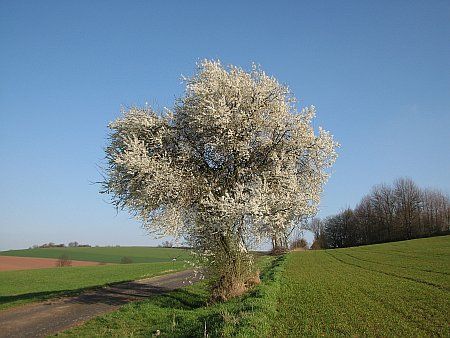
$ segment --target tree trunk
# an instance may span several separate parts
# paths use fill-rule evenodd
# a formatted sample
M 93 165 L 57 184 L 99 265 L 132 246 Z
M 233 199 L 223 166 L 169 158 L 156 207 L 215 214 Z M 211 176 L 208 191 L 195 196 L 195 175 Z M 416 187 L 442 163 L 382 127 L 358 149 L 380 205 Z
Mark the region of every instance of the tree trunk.
M 243 294 L 251 286 L 259 283 L 259 272 L 255 271 L 253 266 L 252 257 L 250 256 L 241 236 L 236 236 L 234 239 L 221 233 L 220 238 L 221 254 L 215 257 L 216 261 L 213 268 L 216 272 L 212 274 L 218 279 L 212 284 L 212 290 L 211 297 L 212 301 L 225 301 L 229 299 Z

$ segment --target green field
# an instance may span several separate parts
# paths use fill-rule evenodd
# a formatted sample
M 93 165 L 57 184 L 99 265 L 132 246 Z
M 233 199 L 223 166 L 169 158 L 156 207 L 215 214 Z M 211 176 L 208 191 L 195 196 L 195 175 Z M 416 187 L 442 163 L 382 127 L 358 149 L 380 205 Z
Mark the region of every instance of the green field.
M 273 335 L 278 336 L 294 336 L 294 332 L 301 332 L 306 335 L 385 336 L 449 336 L 450 290 L 450 236 L 440 237 L 344 249 L 289 254 L 285 263 L 277 305 L 277 314 L 273 323 Z
M 4 271 L 0 272 L 0 309 L 9 307 L 29 302 L 42 300 L 57 296 L 76 294 L 85 289 L 117 282 L 134 280 L 140 278 L 149 277 L 173 271 L 177 271 L 185 268 L 186 264 L 180 261 L 176 262 L 125 264 L 103 265 L 96 266 L 74 267 L 13 271 Z
M 73 267 L 0 272 L 0 309 L 28 302 L 42 300 L 57 296 L 79 293 L 85 289 L 123 281 L 127 281 L 152 276 L 187 267 L 186 262 L 191 257 L 188 250 L 172 248 L 132 247 L 95 247 L 89 248 L 84 247 L 80 248 L 50 248 L 4 251 L 0 255 L 11 256 L 53 258 L 58 258 L 65 253 L 71 260 L 94 261 L 104 263 L 119 263 L 124 256 L 130 258 L 134 264 L 121 264 L 78 267 Z M 176 262 L 171 261 L 176 257 Z
M 172 248 L 140 247 L 75 247 L 73 248 L 44 248 L 17 250 L 13 250 L 0 252 L 0 255 L 9 256 L 31 257 L 48 258 L 58 258 L 65 253 L 71 260 L 103 262 L 106 263 L 120 263 L 123 257 L 129 257 L 135 263 L 170 262 L 172 258 L 177 257 L 182 260 L 188 259 L 190 256 L 189 250 Z
M 126 305 L 118 311 L 99 317 L 64 333 L 65 335 L 86 336 L 150 336 L 160 329 L 162 337 L 204 336 L 205 328 L 209 336 L 258 337 L 339 336 L 444 336 L 449 337 L 450 289 L 450 236 L 446 236 L 354 248 L 319 251 L 294 252 L 278 259 L 266 258 L 262 260 L 263 270 L 262 284 L 244 296 L 222 304 L 207 305 L 208 298 L 205 284 L 198 284 L 182 290 L 163 295 L 141 302 Z

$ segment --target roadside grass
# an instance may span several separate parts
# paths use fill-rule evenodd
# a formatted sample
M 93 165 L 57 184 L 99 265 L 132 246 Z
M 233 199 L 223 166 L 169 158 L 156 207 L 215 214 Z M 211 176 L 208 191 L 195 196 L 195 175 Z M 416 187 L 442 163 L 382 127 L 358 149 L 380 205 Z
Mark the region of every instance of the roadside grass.
M 44 248 L 17 250 L 13 250 L 0 252 L 0 255 L 5 256 L 33 257 L 40 258 L 55 258 L 57 259 L 63 255 L 67 255 L 70 260 L 89 261 L 107 263 L 120 263 L 124 257 L 130 258 L 133 263 L 143 263 L 166 262 L 172 261 L 173 258 L 178 257 L 179 260 L 186 260 L 191 257 L 190 250 L 175 248 L 141 247 L 68 247 L 64 248 Z
M 283 257 L 276 259 L 266 256 L 259 259 L 259 263 L 262 273 L 262 284 L 256 287 L 246 295 L 226 302 L 208 305 L 209 296 L 206 282 L 197 283 L 186 288 L 150 298 L 144 301 L 127 304 L 117 311 L 98 317 L 87 322 L 83 325 L 61 333 L 62 336 L 107 336 L 122 337 L 126 336 L 147 337 L 154 335 L 159 330 L 161 337 L 201 337 L 206 334 L 210 337 L 224 336 L 233 337 L 265 337 L 270 331 L 270 317 L 275 315 L 276 296 L 279 285 L 277 278 L 282 265 Z
M 4 271 L 0 272 L 0 310 L 25 303 L 44 300 L 55 297 L 73 295 L 85 290 L 114 283 L 139 279 L 181 270 L 188 267 L 184 262 L 173 262 L 130 264 L 122 264 L 76 267 L 68 267 L 44 269 L 12 271 Z
M 127 304 L 117 311 L 96 318 L 61 334 L 65 336 L 131 336 L 144 337 L 155 335 L 158 329 L 161 337 L 202 337 L 206 334 L 210 337 L 287 337 L 310 336 L 421 336 L 450 336 L 449 326 L 450 294 L 449 286 L 450 266 L 450 236 L 351 248 L 320 251 L 293 252 L 279 258 L 265 257 L 260 262 L 262 269 L 262 283 L 245 295 L 224 303 L 208 305 L 207 284 L 200 283 L 140 302 Z

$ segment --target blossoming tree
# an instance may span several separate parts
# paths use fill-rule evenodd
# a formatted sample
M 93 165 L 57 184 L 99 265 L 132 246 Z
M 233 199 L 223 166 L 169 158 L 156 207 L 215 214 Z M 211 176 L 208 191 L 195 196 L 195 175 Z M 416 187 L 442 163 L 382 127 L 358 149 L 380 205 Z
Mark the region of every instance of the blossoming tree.
M 103 192 L 110 194 L 113 202 L 117 207 L 127 209 L 139 219 L 145 227 L 160 234 L 185 237 L 203 258 L 206 269 L 213 282 L 213 296 L 224 300 L 244 292 L 254 274 L 251 256 L 248 251 L 252 244 L 265 238 L 282 239 L 303 219 L 315 214 L 323 186 L 328 176 L 328 169 L 335 161 L 337 144 L 329 133 L 320 128 L 316 135 L 311 124 L 316 110 L 313 106 L 296 111 L 295 98 L 287 87 L 254 66 L 249 73 L 235 66 L 223 67 L 220 62 L 205 60 L 198 65 L 197 73 L 192 78 L 185 78 L 186 88 L 184 96 L 177 100 L 173 109 L 159 114 L 149 107 L 128 109 L 123 116 L 110 124 L 110 143 L 106 149 L 107 165 Z

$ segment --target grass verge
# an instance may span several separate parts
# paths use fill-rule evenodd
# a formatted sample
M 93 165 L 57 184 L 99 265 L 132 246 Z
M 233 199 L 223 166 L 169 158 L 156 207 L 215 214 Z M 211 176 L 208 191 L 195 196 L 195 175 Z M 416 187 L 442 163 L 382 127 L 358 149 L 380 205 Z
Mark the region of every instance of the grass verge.
M 118 311 L 93 319 L 83 325 L 59 334 L 65 336 L 111 336 L 118 337 L 129 336 L 146 337 L 154 335 L 159 330 L 161 337 L 202 337 L 206 334 L 210 337 L 224 336 L 233 337 L 266 337 L 270 331 L 270 319 L 274 314 L 276 307 L 276 296 L 279 285 L 277 279 L 280 275 L 283 258 L 264 257 L 259 261 L 262 271 L 262 283 L 244 296 L 222 303 L 207 305 L 208 295 L 206 283 L 198 283 L 183 289 L 154 297 L 144 301 L 127 304 Z

